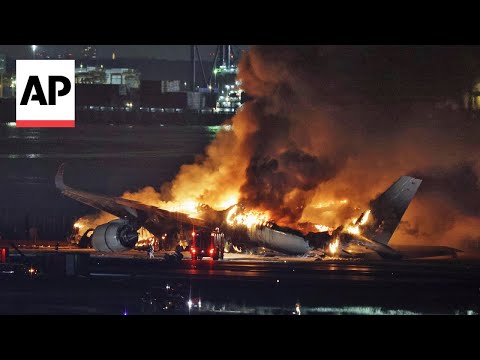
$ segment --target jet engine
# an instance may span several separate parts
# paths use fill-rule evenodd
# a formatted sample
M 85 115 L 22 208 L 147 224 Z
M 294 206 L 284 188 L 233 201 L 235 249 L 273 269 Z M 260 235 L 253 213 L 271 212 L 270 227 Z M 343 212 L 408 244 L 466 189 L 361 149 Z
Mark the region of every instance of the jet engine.
M 127 219 L 116 219 L 97 227 L 92 236 L 92 245 L 95 250 L 103 252 L 118 252 L 128 250 L 133 248 L 138 240 L 138 234 L 136 229 Z

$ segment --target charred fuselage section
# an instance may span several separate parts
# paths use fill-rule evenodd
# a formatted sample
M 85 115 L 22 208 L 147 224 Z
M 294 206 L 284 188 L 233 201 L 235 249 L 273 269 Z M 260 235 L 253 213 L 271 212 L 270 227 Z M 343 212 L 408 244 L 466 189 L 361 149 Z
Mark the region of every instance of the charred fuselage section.
M 244 225 L 226 225 L 224 229 L 227 239 L 233 243 L 239 245 L 242 249 L 250 246 L 263 247 L 285 254 L 294 255 L 301 255 L 307 253 L 311 248 L 302 233 L 293 229 L 278 226 L 274 223 L 269 222 L 265 224 L 256 224 L 248 226 Z

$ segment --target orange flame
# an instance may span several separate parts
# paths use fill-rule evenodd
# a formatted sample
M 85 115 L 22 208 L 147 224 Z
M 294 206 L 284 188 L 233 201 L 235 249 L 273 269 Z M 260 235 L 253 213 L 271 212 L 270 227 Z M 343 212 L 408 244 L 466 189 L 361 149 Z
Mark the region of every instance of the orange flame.
M 366 210 L 368 211 L 364 212 L 360 219 L 361 220 L 357 223 L 358 220 L 352 220 L 352 225 L 346 227 L 345 231 L 351 234 L 359 235 L 361 234 L 360 227 L 360 226 L 364 225 L 368 222 L 370 213 L 371 213 L 371 210 Z
M 362 217 L 359 225 L 363 225 L 367 223 L 369 218 L 370 212 L 372 211 L 368 210 L 363 214 L 363 216 Z
M 238 206 L 235 206 L 228 212 L 226 220 L 229 225 L 242 225 L 248 228 L 259 225 L 263 225 L 269 221 L 267 214 L 263 212 L 253 211 L 244 212 L 240 210 Z
M 336 253 L 339 249 L 339 239 L 337 238 L 329 244 L 329 251 L 331 255 L 335 255 Z
M 318 225 L 315 225 L 315 228 L 320 232 L 328 232 L 326 231 L 331 232 L 333 229 L 332 228 L 325 225 L 320 224 L 316 224 Z
M 346 228 L 346 232 L 350 233 L 351 234 L 359 235 L 360 233 L 359 226 L 357 225 L 355 226 L 349 226 Z

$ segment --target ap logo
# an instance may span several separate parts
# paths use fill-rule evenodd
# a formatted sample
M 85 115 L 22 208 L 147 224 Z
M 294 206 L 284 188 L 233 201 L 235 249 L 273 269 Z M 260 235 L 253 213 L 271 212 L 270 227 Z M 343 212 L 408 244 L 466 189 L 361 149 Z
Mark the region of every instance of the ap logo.
M 75 127 L 75 60 L 16 60 L 16 127 Z

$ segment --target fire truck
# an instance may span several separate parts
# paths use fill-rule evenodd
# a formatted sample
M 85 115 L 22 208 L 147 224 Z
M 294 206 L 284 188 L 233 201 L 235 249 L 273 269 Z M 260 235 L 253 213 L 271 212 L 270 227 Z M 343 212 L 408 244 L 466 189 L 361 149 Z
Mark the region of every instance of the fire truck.
M 217 228 L 210 232 L 202 230 L 203 231 L 192 231 L 192 239 L 190 247 L 190 252 L 192 260 L 200 260 L 204 257 L 210 257 L 214 260 L 223 259 L 224 257 L 225 237 L 223 233 Z

